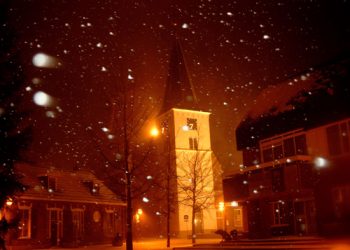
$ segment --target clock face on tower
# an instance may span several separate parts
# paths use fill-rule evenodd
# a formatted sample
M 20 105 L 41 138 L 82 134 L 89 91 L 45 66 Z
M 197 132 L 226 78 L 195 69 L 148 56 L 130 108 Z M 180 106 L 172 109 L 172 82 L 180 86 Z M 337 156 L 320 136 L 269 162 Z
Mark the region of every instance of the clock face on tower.
M 197 130 L 197 119 L 191 118 L 187 118 L 187 126 L 189 130 Z

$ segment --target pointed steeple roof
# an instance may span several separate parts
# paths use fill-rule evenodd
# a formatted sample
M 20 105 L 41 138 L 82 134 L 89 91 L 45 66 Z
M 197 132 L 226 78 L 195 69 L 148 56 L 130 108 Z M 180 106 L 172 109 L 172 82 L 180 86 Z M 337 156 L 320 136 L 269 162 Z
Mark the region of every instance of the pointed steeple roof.
M 188 74 L 186 62 L 184 57 L 182 48 L 179 40 L 176 40 L 173 48 L 170 55 L 170 60 L 169 65 L 168 74 L 162 108 L 161 107 L 160 114 L 161 114 L 173 108 L 187 109 L 194 110 L 199 110 L 198 106 L 198 102 L 195 93 L 191 80 Z

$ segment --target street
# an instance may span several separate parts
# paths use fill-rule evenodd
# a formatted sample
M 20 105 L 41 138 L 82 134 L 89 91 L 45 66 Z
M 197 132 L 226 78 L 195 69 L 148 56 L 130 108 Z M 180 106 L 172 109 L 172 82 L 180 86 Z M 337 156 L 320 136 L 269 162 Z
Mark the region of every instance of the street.
M 134 242 L 134 250 L 159 250 L 172 249 L 176 250 L 197 249 L 205 250 L 220 249 L 240 249 L 245 250 L 252 249 L 256 250 L 260 249 L 289 250 L 294 249 L 299 250 L 303 249 L 304 250 L 310 249 L 311 250 L 350 250 L 350 239 L 328 240 L 317 238 L 282 238 L 262 240 L 244 240 L 220 244 L 220 239 L 216 238 L 214 239 L 197 239 L 197 243 L 193 247 L 190 239 L 171 239 L 171 248 L 166 248 L 166 239 L 146 239 Z M 125 242 L 122 247 L 115 247 L 110 244 L 85 246 L 77 248 L 64 248 L 64 250 L 126 250 Z M 56 247 L 55 250 L 59 250 Z

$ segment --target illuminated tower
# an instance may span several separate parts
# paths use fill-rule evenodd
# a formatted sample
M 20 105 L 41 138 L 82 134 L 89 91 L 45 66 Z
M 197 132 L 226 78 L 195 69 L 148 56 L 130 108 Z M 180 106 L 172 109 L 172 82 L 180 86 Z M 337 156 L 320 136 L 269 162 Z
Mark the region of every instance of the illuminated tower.
M 170 57 L 169 71 L 162 109 L 158 118 L 158 124 L 162 129 L 162 133 L 166 139 L 164 145 L 164 155 L 168 157 L 164 162 L 165 170 L 172 176 L 170 183 L 172 194 L 172 202 L 175 211 L 171 216 L 171 232 L 181 236 L 187 236 L 191 235 L 192 219 L 194 217 L 196 237 L 200 237 L 200 234 L 205 234 L 212 233 L 218 228 L 222 228 L 223 222 L 221 213 L 218 209 L 218 205 L 222 200 L 221 173 L 221 169 L 211 149 L 209 116 L 209 112 L 200 111 L 194 89 L 188 74 L 180 43 L 177 42 L 172 51 Z

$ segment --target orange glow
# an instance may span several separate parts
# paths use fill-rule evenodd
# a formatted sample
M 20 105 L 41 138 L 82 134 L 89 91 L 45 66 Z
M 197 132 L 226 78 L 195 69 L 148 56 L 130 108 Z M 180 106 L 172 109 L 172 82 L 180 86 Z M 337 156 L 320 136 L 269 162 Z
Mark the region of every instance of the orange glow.
M 140 223 L 140 215 L 138 214 L 136 214 L 135 219 L 136 219 L 136 223 Z
M 138 216 L 139 215 L 142 215 L 143 212 L 141 208 L 140 207 L 137 211 Z
M 6 201 L 6 205 L 10 207 L 11 205 L 12 207 L 13 202 L 12 198 L 8 198 Z
M 232 201 L 231 204 L 232 207 L 238 207 L 238 202 L 236 201 Z
M 159 130 L 155 127 L 153 127 L 150 131 L 150 135 L 153 137 L 157 137 L 159 134 Z
M 218 206 L 219 210 L 220 211 L 222 212 L 223 210 L 224 212 L 225 206 L 224 202 L 219 202 L 219 208 Z

